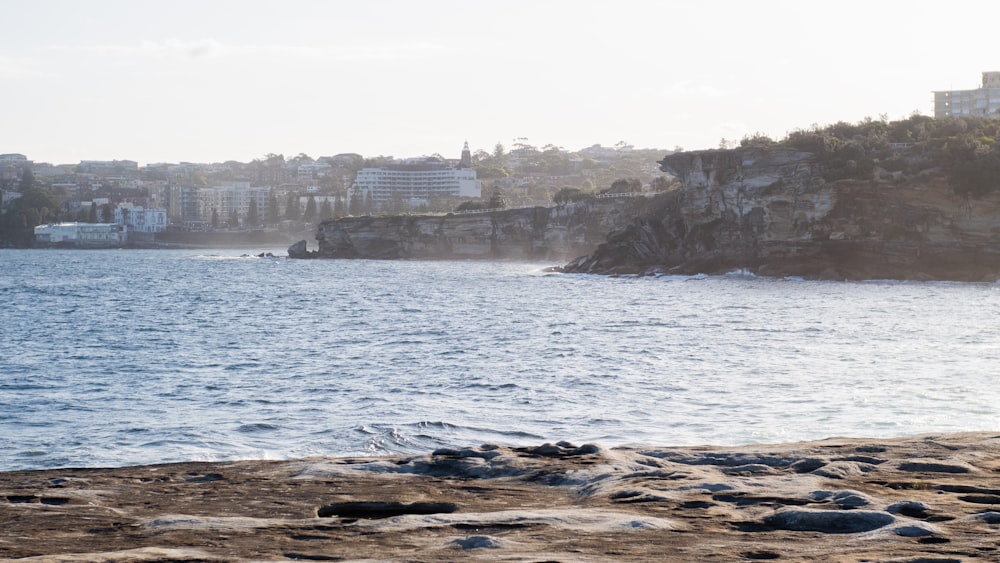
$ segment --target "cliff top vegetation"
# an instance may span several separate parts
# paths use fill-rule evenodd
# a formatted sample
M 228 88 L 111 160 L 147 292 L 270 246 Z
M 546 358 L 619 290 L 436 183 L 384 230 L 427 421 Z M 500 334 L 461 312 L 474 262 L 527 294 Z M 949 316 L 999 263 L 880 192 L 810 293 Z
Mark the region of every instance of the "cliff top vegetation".
M 920 115 L 913 115 L 906 119 L 895 121 L 867 118 L 857 123 L 839 122 L 822 127 L 818 126 L 793 131 L 778 142 L 762 134 L 747 135 L 739 143 L 739 148 L 774 148 L 806 151 L 815 154 L 824 166 L 824 178 L 828 181 L 871 178 L 876 169 L 901 177 L 922 173 L 939 172 L 947 175 L 956 193 L 977 197 L 1000 190 L 1000 119 L 972 117 L 933 118 Z

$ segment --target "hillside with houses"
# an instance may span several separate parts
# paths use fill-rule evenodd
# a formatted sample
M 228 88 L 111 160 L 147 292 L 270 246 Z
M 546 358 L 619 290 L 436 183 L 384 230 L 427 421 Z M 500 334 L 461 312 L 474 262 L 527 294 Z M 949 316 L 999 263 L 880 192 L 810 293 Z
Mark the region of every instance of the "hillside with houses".
M 71 246 L 87 238 L 95 245 L 149 244 L 167 240 L 191 241 L 197 238 L 239 241 L 243 235 L 266 233 L 289 233 L 289 238 L 312 231 L 320 221 L 348 216 L 449 213 L 463 208 L 548 206 L 566 199 L 615 190 L 661 192 L 670 182 L 655 162 L 672 151 L 660 149 L 638 149 L 622 141 L 611 147 L 596 145 L 573 151 L 552 145 L 534 146 L 522 137 L 508 148 L 499 142 L 490 149 L 471 149 L 467 143 L 451 158 L 440 154 L 406 158 L 387 156 L 366 157 L 352 152 L 325 156 L 268 154 L 248 162 L 140 164 L 132 160 L 84 161 L 73 164 L 36 163 L 25 154 L 0 154 L 0 246 L 25 246 L 58 242 Z

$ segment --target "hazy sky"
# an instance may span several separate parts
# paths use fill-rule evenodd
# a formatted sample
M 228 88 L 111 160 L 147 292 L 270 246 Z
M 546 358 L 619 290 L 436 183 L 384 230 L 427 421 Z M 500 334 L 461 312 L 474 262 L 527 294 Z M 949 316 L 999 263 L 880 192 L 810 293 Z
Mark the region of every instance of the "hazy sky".
M 19 152 L 38 162 L 71 163 L 84 159 L 153 162 L 249 160 L 273 153 L 319 157 L 344 152 L 403 157 L 437 153 L 456 158 L 464 141 L 486 150 L 521 137 L 538 146 L 554 144 L 570 150 L 625 141 L 639 148 L 709 148 L 756 131 L 780 138 L 793 129 L 872 117 L 903 118 L 916 110 L 932 116 L 932 90 L 976 88 L 984 71 L 1000 69 L 996 32 L 1000 2 L 790 1 L 519 1 L 442 0 L 284 1 L 0 0 L 4 24 L 0 39 L 0 153 Z

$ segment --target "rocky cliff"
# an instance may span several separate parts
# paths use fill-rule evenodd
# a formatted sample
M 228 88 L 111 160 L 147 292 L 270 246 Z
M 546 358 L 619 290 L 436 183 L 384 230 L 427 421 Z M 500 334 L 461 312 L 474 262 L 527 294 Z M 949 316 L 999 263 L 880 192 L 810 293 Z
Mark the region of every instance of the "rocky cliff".
M 564 261 L 593 251 L 615 227 L 630 222 L 643 212 L 644 206 L 637 198 L 594 198 L 589 200 L 550 208 L 536 207 L 460 214 L 377 216 L 349 217 L 321 223 L 317 230 L 318 251 L 307 252 L 301 242 L 289 249 L 289 255 L 295 257 L 396 259 L 403 258 L 436 259 L 519 259 Z
M 681 188 L 658 196 L 647 213 L 613 231 L 593 254 L 577 259 L 565 267 L 566 272 L 604 273 L 722 273 L 742 269 L 762 275 L 833 279 L 935 279 L 995 281 L 1000 277 L 1000 196 L 992 195 L 978 199 L 957 195 L 943 172 L 927 171 L 910 177 L 892 176 L 876 167 L 870 178 L 828 182 L 823 179 L 823 165 L 813 153 L 769 148 L 675 153 L 660 161 L 661 169 L 679 177 Z

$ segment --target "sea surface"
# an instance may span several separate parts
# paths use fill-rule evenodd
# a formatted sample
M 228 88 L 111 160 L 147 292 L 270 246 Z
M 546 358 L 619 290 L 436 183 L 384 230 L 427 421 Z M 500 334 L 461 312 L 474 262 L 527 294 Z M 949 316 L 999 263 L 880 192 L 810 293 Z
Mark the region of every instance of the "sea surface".
M 606 277 L 549 273 L 551 263 L 313 260 L 259 257 L 225 250 L 0 250 L 0 470 L 116 466 L 181 461 L 426 452 L 442 446 L 473 446 L 483 443 L 532 445 L 563 440 L 579 443 L 672 445 L 773 443 L 839 436 L 888 437 L 920 433 L 1000 429 L 1000 284 L 808 281 L 743 275 L 676 277 Z

